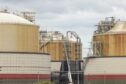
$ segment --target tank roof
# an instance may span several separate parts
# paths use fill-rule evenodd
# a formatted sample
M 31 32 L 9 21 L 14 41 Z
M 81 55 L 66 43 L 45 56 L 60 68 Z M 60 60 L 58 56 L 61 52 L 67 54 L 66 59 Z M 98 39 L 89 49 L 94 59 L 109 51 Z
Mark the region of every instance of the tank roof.
M 126 21 L 119 21 L 121 22 L 117 22 L 113 28 L 107 32 L 105 33 L 121 33 L 126 32 Z
M 24 18 L 13 14 L 7 13 L 0 13 L 0 23 L 4 23 L 15 24 L 24 24 L 29 25 L 33 25 L 35 24 L 31 22 Z

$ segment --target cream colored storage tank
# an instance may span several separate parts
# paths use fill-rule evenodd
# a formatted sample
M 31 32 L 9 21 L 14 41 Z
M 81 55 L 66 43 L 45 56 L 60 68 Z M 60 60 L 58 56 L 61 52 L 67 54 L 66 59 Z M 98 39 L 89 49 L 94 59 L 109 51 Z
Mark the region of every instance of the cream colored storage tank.
M 65 58 L 64 54 L 65 56 L 64 51 L 65 51 L 64 48 L 64 42 L 62 41 L 52 41 L 50 42 L 45 46 L 41 49 L 41 52 L 43 52 L 51 54 L 51 61 L 61 61 L 65 60 Z M 69 50 L 70 54 L 69 52 L 69 58 L 72 60 L 76 60 L 78 55 L 77 56 L 77 52 L 76 49 L 77 51 L 76 47 L 76 43 L 74 42 L 69 42 Z
M 63 34 L 59 33 L 61 32 L 55 31 L 48 31 L 50 32 L 45 31 L 41 31 L 40 34 L 40 46 L 41 44 L 40 48 L 40 52 L 49 53 L 51 56 L 51 61 L 62 61 L 66 59 L 65 56 L 65 52 L 64 45 L 65 43 L 63 38 Z M 82 43 L 77 43 L 77 41 L 72 39 L 68 39 L 67 48 L 67 52 L 70 60 L 75 60 L 79 57 L 81 57 L 82 51 Z
M 105 33 L 101 34 L 97 34 L 93 36 L 93 45 L 94 55 L 99 56 L 97 55 L 106 56 L 126 56 L 126 22 L 118 22 L 112 29 Z
M 39 48 L 37 47 L 39 47 L 38 36 L 38 26 L 31 22 L 23 18 L 12 14 L 6 13 L 0 13 L 0 51 L 5 51 L 5 52 L 7 51 L 12 52 L 10 51 L 14 52 L 12 51 L 17 52 L 38 52 Z

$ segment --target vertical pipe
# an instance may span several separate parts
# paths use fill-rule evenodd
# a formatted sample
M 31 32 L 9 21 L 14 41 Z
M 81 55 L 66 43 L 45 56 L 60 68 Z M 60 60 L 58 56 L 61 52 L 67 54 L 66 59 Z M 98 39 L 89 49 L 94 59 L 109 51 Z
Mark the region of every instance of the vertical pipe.
M 69 84 L 73 84 L 72 76 L 71 72 L 69 59 L 67 51 L 67 40 L 64 36 L 64 45 L 65 55 L 67 62 L 68 68 L 68 72 Z
M 69 34 L 69 33 L 75 37 L 77 41 L 77 44 L 76 42 L 77 45 L 76 46 L 77 50 L 76 48 L 77 52 L 76 50 L 77 55 L 76 66 L 77 79 L 77 84 L 81 83 L 80 82 L 80 78 L 79 80 L 80 75 L 78 74 L 80 74 L 79 69 L 79 60 L 81 59 L 81 55 L 79 49 L 80 51 L 80 46 L 79 45 L 81 44 L 81 40 L 80 37 L 75 33 L 77 32 L 69 31 L 67 33 L 67 39 Z

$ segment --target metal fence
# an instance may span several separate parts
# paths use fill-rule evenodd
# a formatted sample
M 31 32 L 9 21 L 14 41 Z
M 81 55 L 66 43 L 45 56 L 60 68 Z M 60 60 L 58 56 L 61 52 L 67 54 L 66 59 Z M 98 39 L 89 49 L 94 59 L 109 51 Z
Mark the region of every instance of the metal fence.
M 57 71 L 55 71 L 51 73 L 51 81 L 55 84 L 69 84 L 69 80 L 68 76 L 69 78 L 68 71 L 68 67 L 66 61 L 65 61 L 63 62 L 62 62 L 61 66 L 60 71 L 55 72 Z M 72 78 L 73 84 L 83 84 L 83 78 L 84 80 L 83 76 L 83 72 L 81 68 L 81 64 L 80 61 L 70 61 L 71 74 Z

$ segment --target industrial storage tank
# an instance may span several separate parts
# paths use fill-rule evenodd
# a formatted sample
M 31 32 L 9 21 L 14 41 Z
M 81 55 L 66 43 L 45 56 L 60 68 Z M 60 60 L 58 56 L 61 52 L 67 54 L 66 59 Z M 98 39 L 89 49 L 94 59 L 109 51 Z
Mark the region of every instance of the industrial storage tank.
M 21 17 L 17 16 L 13 14 L 5 13 L 0 13 L 0 44 L 1 48 L 0 46 L 0 51 L 18 52 L 38 52 L 39 50 L 39 42 L 38 38 L 39 40 L 38 34 L 39 36 L 38 30 L 39 26 Z
M 67 76 L 70 76 L 69 71 L 70 71 L 71 73 L 72 79 L 74 84 L 77 84 L 78 81 L 78 84 L 83 84 L 83 71 L 81 65 L 82 61 L 81 57 L 82 53 L 82 45 L 81 40 L 77 34 L 75 32 L 71 31 L 67 31 L 66 35 L 63 35 L 61 32 L 57 31 L 40 31 L 40 52 L 42 52 L 49 53 L 51 56 L 51 81 L 55 84 L 68 84 L 69 80 L 70 77 Z M 70 70 L 68 68 L 68 66 L 70 66 Z
M 8 13 L 0 13 L 0 84 L 36 84 L 40 82 L 50 81 L 50 55 L 46 53 L 40 53 L 39 50 L 39 33 L 38 26 L 32 22 L 31 22 L 28 20 L 23 18 L 23 17 Z
M 103 48 L 101 52 L 102 52 L 102 55 L 107 56 L 126 56 L 126 48 L 125 50 L 126 44 L 126 38 L 125 40 L 126 34 L 126 22 L 119 22 L 114 26 L 116 27 L 114 27 L 109 31 L 103 34 L 98 36 L 94 36 L 94 42 L 97 41 L 101 42 L 101 43 L 103 46 Z
M 106 20 L 101 22 L 97 25 L 98 27 L 97 31 L 95 31 L 92 42 L 93 48 L 93 55 L 88 57 L 84 58 L 84 84 L 125 84 L 126 82 L 126 73 L 125 69 L 126 61 L 126 43 L 125 45 L 126 39 L 126 22 L 124 21 L 115 21 L 113 17 L 112 17 L 110 21 Z
M 38 82 L 49 81 L 50 81 L 50 63 L 49 54 L 39 53 L 34 53 L 36 52 L 32 53 L 31 52 L 29 53 L 13 52 L 0 52 L 0 84 L 37 84 Z
M 100 34 L 95 34 L 93 37 L 93 47 L 94 55 L 105 56 L 126 56 L 126 38 L 125 40 L 126 36 L 126 22 L 121 22 L 121 21 L 117 23 L 116 23 L 114 27 L 108 31 L 104 33 Z
M 54 42 L 50 42 L 42 49 L 41 50 L 41 51 L 46 53 L 50 53 L 52 57 L 51 58 L 52 61 L 62 61 L 66 59 L 65 57 L 64 50 L 64 42 L 62 41 L 52 41 Z M 70 54 L 69 55 L 71 60 L 76 60 L 77 58 L 76 47 L 76 43 L 75 42 L 71 42 L 69 43 L 70 47 L 69 50 Z
M 126 84 L 126 66 L 125 68 L 126 64 L 126 57 L 122 56 L 124 57 L 118 56 L 119 57 L 115 56 L 116 57 L 112 56 L 113 57 L 108 56 L 110 57 L 92 57 L 84 58 L 87 60 L 86 65 L 84 71 L 84 84 Z
M 40 52 L 49 53 L 51 56 L 51 61 L 57 61 L 55 62 L 59 61 L 63 61 L 66 60 L 65 55 L 65 50 L 64 46 L 65 42 L 63 36 L 63 34 L 61 32 L 57 31 L 41 31 L 40 34 L 40 40 L 41 38 L 40 43 L 41 47 L 40 48 Z M 81 60 L 82 48 L 82 43 L 77 43 L 77 41 L 70 39 L 68 39 L 67 46 L 68 55 L 70 60 L 74 60 L 74 61 L 78 59 Z

